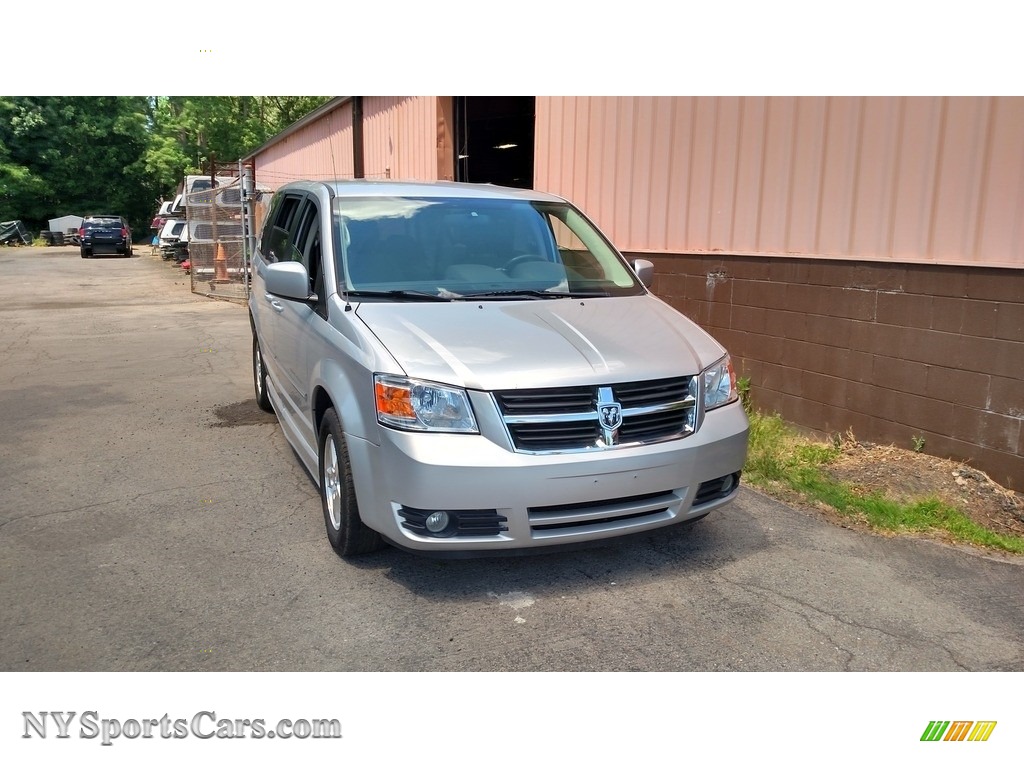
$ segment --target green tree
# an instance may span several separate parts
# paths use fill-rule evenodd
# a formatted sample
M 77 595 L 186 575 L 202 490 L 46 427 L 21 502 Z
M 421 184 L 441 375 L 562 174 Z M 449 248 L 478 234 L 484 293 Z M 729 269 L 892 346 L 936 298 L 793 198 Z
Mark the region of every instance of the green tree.
M 145 99 L 129 97 L 17 97 L 0 100 L 0 141 L 6 153 L 6 179 L 10 179 L 12 195 L 3 199 L 2 215 L 39 226 L 49 217 L 71 213 L 82 215 L 94 212 L 121 213 L 137 224 L 146 217 L 150 208 L 150 181 L 140 160 L 149 140 L 145 110 Z
M 330 98 L 300 96 L 184 96 L 176 97 L 0 97 L 0 220 L 22 219 L 29 228 L 45 228 L 46 219 L 65 214 L 114 213 L 125 215 L 135 227 L 145 232 L 157 200 L 175 194 L 185 174 L 207 172 L 211 158 L 224 163 L 239 159 Z
M 257 96 L 207 96 L 203 97 L 161 97 L 154 100 L 154 123 L 156 132 L 174 140 L 183 157 L 182 173 L 199 173 L 208 168 L 211 158 L 221 162 L 232 162 L 244 156 L 326 101 L 331 97 Z

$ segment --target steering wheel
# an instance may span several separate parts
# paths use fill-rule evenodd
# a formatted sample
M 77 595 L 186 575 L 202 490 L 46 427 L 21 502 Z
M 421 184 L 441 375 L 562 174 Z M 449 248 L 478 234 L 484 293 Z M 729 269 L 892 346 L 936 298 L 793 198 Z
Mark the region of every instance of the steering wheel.
M 506 274 L 511 274 L 516 268 L 522 264 L 530 262 L 548 262 L 548 259 L 540 255 L 534 254 L 524 254 L 512 258 L 503 265 L 502 270 Z

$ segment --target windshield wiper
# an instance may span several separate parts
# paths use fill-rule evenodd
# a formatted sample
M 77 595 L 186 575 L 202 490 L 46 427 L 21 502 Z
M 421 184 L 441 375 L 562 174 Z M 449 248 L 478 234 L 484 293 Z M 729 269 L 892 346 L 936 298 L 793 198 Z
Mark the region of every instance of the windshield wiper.
M 382 298 L 403 301 L 429 301 L 448 302 L 452 299 L 423 291 L 409 290 L 375 291 L 367 290 L 353 290 L 344 292 L 343 295 L 349 298 Z
M 503 289 L 469 294 L 464 294 L 463 299 L 493 298 L 497 299 L 522 297 L 527 298 L 545 299 L 568 298 L 600 297 L 610 295 L 605 291 L 575 291 L 569 292 L 528 289 Z

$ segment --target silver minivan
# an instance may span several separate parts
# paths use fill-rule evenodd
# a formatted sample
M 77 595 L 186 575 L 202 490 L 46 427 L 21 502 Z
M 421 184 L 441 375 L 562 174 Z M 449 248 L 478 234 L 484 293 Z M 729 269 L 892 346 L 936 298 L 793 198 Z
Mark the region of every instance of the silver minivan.
M 577 208 L 557 196 L 490 185 L 356 181 L 290 183 L 275 192 L 253 256 L 253 284 L 249 301 L 256 400 L 263 409 L 275 412 L 287 439 L 319 486 L 329 543 L 344 557 L 372 551 L 386 542 L 410 550 L 443 555 L 497 554 L 588 542 L 696 520 L 735 498 L 746 454 L 748 429 L 729 355 L 711 336 L 644 288 L 654 274 L 651 262 L 637 259 L 631 266 Z

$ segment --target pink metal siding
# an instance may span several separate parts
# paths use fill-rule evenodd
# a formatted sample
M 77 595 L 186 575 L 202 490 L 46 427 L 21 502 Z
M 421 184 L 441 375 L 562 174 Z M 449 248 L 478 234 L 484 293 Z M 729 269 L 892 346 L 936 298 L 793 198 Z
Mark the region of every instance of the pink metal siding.
M 352 116 L 352 106 L 349 102 L 332 111 L 273 145 L 255 157 L 257 183 L 273 189 L 289 181 L 301 179 L 317 179 L 352 178 L 354 174 Z
M 1024 141 L 1024 98 L 993 98 L 992 117 L 989 124 L 989 149 L 986 161 L 987 185 L 982 192 L 982 200 L 978 214 L 977 240 L 974 246 L 976 252 L 985 253 L 1004 251 L 1010 256 L 1016 255 L 1018 262 L 1024 247 Z
M 434 180 L 438 179 L 438 103 L 436 97 L 376 97 L 363 97 L 363 128 L 364 174 L 367 179 L 380 178 Z M 352 102 L 348 102 L 264 150 L 256 157 L 257 181 L 272 188 L 295 179 L 354 178 Z
M 429 181 L 438 179 L 437 141 L 438 97 L 367 96 L 363 98 L 365 165 L 365 177 L 370 178 L 385 178 Z
M 537 97 L 535 187 L 567 196 L 589 212 L 622 249 L 629 251 L 785 255 L 1024 268 L 1024 98 L 1009 97 Z
M 892 249 L 896 255 L 911 259 L 916 254 L 928 255 L 929 251 L 929 233 L 934 215 L 934 196 L 936 189 L 938 169 L 935 162 L 941 142 L 942 101 L 929 99 L 923 100 L 913 99 L 903 104 L 897 128 L 899 132 L 898 145 L 900 150 L 895 161 L 893 183 L 895 191 Z

